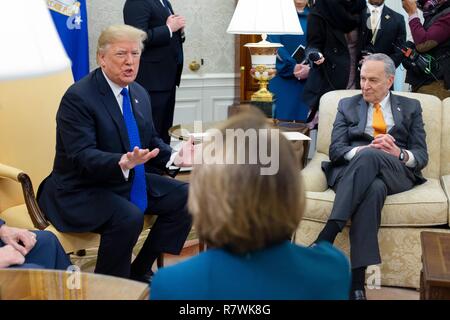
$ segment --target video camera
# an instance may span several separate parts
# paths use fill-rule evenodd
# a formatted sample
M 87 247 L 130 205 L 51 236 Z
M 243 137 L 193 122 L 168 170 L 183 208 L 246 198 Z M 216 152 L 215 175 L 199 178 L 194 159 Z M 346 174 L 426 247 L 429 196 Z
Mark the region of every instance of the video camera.
M 401 52 L 403 56 L 402 65 L 407 69 L 411 69 L 415 72 L 420 74 L 424 74 L 432 76 L 436 81 L 437 79 L 436 75 L 439 70 L 439 65 L 435 59 L 435 58 L 428 54 L 421 54 L 417 51 L 414 43 L 408 40 L 406 43 L 400 44 L 393 43 L 394 47 L 400 52 Z

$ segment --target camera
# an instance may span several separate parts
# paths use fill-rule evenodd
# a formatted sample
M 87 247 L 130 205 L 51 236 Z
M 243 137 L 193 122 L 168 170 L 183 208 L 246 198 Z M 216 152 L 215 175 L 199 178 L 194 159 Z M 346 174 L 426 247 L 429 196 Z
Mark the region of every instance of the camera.
M 437 80 L 436 74 L 439 72 L 439 65 L 436 61 L 431 55 L 425 54 L 421 54 L 417 51 L 414 42 L 408 41 L 402 44 L 397 44 L 393 43 L 394 47 L 400 52 L 402 53 L 403 57 L 402 63 L 405 68 L 413 71 L 419 74 L 424 74 L 432 76 L 433 78 Z

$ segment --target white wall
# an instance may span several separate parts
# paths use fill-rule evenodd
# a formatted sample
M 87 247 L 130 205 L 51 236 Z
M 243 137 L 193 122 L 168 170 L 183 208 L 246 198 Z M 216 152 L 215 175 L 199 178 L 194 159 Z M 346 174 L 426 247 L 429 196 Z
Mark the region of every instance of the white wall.
M 186 36 L 186 42 L 184 43 L 185 63 L 184 75 L 195 74 L 186 67 L 193 59 L 197 60 L 204 59 L 204 64 L 201 68 L 198 73 L 202 74 L 215 73 L 234 73 L 234 36 L 230 35 L 225 32 L 234 10 L 234 0 L 171 0 L 175 12 L 186 17 L 187 25 L 185 30 Z M 96 43 L 101 30 L 110 25 L 123 23 L 123 14 L 122 12 L 125 0 L 87 0 L 89 31 L 90 63 L 91 70 L 96 68 L 95 55 Z
M 234 36 L 225 33 L 234 11 L 235 0 L 170 0 L 175 12 L 186 17 L 187 25 L 185 29 L 186 39 L 184 46 L 184 68 L 180 87 L 177 92 L 177 98 L 174 123 L 188 123 L 197 120 L 209 121 L 225 119 L 228 105 L 232 104 L 234 97 L 234 87 L 238 82 L 234 73 L 235 57 Z M 101 30 L 110 25 L 123 23 L 123 7 L 126 0 L 87 0 L 89 31 L 90 63 L 91 70 L 97 67 L 95 57 L 96 43 Z M 188 64 L 194 60 L 200 62 L 202 58 L 204 63 L 197 72 L 189 71 Z

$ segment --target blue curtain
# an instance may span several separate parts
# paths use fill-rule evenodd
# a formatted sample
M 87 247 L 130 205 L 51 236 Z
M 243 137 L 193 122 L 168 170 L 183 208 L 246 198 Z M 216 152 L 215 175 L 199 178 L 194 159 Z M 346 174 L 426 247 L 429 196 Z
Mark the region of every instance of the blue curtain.
M 86 0 L 61 0 L 59 1 L 52 1 L 48 2 L 49 9 L 59 35 L 67 53 L 72 62 L 72 70 L 75 82 L 89 73 L 89 60 L 88 37 L 88 25 L 86 4 Z

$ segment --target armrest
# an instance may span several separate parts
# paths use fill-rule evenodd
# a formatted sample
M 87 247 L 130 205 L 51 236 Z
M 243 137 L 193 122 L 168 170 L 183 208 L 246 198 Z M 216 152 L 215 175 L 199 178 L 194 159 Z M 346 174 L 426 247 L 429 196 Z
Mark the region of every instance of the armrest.
M 328 186 L 325 175 L 321 168 L 322 161 L 327 161 L 329 160 L 328 156 L 322 153 L 316 152 L 313 158 L 308 164 L 301 172 L 303 179 L 305 187 L 305 191 L 322 192 L 326 191 L 328 188 Z
M 441 183 L 444 191 L 447 197 L 448 205 L 449 203 L 448 212 L 449 215 L 448 220 L 449 218 L 448 223 L 450 226 L 450 175 L 446 175 L 441 177 Z
M 12 180 L 17 182 L 21 184 L 22 189 L 25 202 L 28 212 L 33 222 L 33 224 L 37 229 L 42 230 L 46 228 L 49 224 L 46 219 L 39 207 L 36 199 L 32 183 L 28 175 L 21 170 L 10 166 L 5 165 L 0 163 L 0 178 L 4 178 Z

